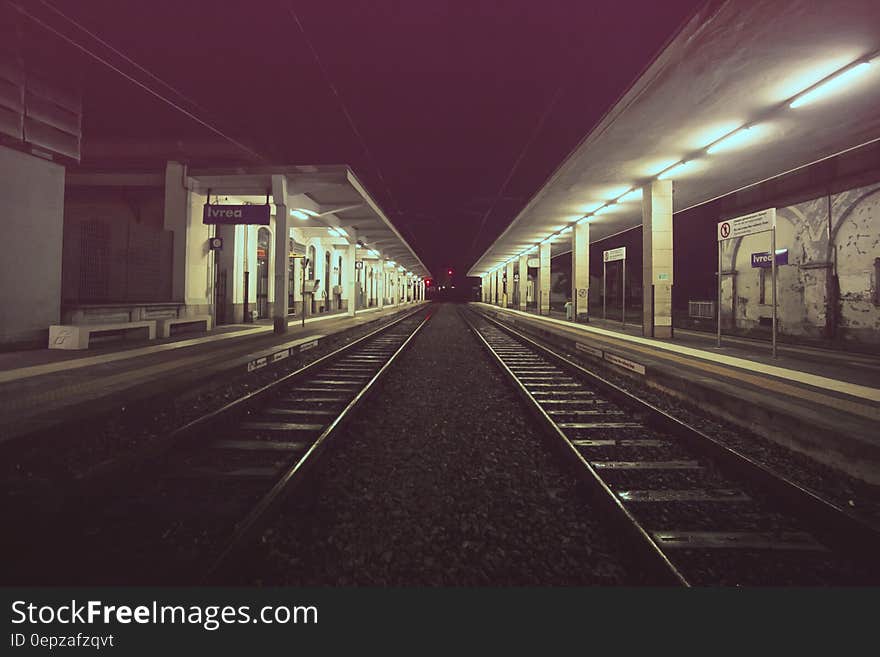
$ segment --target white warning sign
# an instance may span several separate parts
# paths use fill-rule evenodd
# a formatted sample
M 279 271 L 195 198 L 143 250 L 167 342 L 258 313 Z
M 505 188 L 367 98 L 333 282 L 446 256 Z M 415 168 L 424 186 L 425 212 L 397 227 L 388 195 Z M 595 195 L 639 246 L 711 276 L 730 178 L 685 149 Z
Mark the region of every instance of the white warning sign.
M 775 227 L 776 219 L 776 207 L 763 210 L 717 223 L 717 229 L 718 241 L 722 241 L 752 234 L 771 230 Z

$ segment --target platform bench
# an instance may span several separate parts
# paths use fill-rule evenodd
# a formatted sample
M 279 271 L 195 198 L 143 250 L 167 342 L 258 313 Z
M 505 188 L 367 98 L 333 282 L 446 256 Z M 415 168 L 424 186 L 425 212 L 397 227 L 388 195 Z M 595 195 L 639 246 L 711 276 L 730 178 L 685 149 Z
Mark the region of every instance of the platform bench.
M 204 331 L 210 331 L 212 327 L 212 319 L 210 315 L 200 315 L 198 316 L 156 319 L 158 332 L 158 337 L 163 338 L 171 337 L 171 328 L 173 325 L 204 324 Z
M 60 349 L 77 350 L 88 349 L 91 335 L 111 332 L 125 334 L 125 337 L 145 337 L 151 340 L 156 338 L 156 320 L 143 320 L 145 321 L 105 324 L 79 325 L 54 325 L 49 327 L 49 349 Z

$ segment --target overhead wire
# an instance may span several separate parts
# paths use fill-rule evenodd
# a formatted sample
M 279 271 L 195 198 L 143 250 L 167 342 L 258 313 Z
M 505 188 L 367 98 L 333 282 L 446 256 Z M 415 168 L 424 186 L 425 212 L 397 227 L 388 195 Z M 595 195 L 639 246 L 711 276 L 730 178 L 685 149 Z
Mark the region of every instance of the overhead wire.
M 489 217 L 499 202 L 504 196 L 506 189 L 519 167 L 525 156 L 541 132 L 550 114 L 560 98 L 564 85 L 560 82 L 550 101 L 540 116 L 530 136 L 519 153 L 493 201 L 482 217 L 467 254 L 472 256 L 481 234 Z
M 208 111 L 197 102 L 170 84 L 141 65 L 71 17 L 64 13 L 54 5 L 46 0 L 39 0 L 39 2 L 65 20 L 70 23 L 115 54 L 166 88 L 174 93 L 194 107 L 202 111 Z
M 28 11 L 12 0 L 6 0 L 7 4 L 24 16 L 60 38 L 72 46 L 125 78 L 151 95 L 172 107 L 215 134 L 228 141 L 243 151 L 260 160 L 265 161 L 269 159 L 243 143 L 230 136 L 172 100 L 132 76 L 80 43 Z
M 283 5 L 299 30 L 322 76 L 336 99 L 349 126 L 358 141 L 366 156 L 369 164 L 382 184 L 396 214 L 400 214 L 400 210 L 395 198 L 374 156 L 361 132 L 358 128 L 345 102 L 324 65 L 316 48 L 307 33 L 300 18 L 292 4 L 291 0 L 284 0 Z

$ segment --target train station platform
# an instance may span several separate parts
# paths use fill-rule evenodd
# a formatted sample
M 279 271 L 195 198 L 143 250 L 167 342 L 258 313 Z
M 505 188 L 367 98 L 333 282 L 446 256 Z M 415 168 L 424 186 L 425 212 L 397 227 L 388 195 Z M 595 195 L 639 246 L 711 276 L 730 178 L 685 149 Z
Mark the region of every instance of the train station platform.
M 735 337 L 723 338 L 721 348 L 716 347 L 714 334 L 676 329 L 673 339 L 642 338 L 640 326 L 601 321 L 584 324 L 479 302 L 473 306 L 528 333 L 536 334 L 606 368 L 634 377 L 652 387 L 709 410 L 722 418 L 872 484 L 880 484 L 880 436 L 876 429 L 880 414 L 880 358 L 868 355 L 787 344 L 778 344 L 778 358 L 772 358 L 770 345 L 757 340 Z
M 187 389 L 221 375 L 236 376 L 261 368 L 273 361 L 318 346 L 320 341 L 419 307 L 422 303 L 403 303 L 398 305 L 359 310 L 353 318 L 342 312 L 289 320 L 287 334 L 275 334 L 270 320 L 252 323 L 220 326 L 205 334 L 186 334 L 169 338 L 135 342 L 120 342 L 86 351 L 32 350 L 0 353 L 0 445 L 13 438 L 44 429 L 79 416 L 88 416 L 114 408 L 122 401 L 131 404 L 158 394 Z

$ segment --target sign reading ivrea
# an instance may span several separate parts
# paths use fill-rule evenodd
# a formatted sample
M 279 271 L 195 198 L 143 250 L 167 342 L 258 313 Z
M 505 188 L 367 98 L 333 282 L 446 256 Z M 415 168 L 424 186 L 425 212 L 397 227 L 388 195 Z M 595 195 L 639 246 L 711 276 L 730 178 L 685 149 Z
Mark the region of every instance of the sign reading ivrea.
M 203 224 L 222 224 L 226 225 L 245 224 L 270 225 L 270 205 L 231 205 L 205 204 L 203 214 Z

